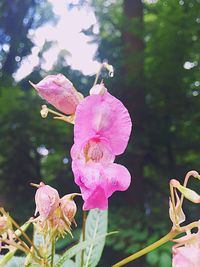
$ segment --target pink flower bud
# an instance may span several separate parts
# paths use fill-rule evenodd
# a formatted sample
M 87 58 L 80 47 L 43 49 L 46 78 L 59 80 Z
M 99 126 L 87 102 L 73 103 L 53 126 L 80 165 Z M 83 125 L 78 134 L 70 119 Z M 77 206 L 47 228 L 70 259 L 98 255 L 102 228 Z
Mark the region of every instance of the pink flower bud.
M 30 82 L 33 87 L 38 91 L 39 95 L 62 112 L 68 114 L 74 114 L 77 106 L 83 98 L 83 96 L 74 88 L 72 83 L 63 75 L 62 74 L 58 74 L 56 75 L 49 75 L 42 80 L 38 83 L 34 84 Z
M 59 199 L 60 201 L 59 195 L 56 189 L 52 188 L 51 186 L 45 185 L 45 184 L 41 182 L 38 189 L 37 189 L 35 197 L 36 207 L 35 215 L 36 215 L 38 211 L 42 220 L 45 220 L 52 216 L 52 215 L 59 205 Z
M 76 205 L 73 199 L 73 197 L 76 195 L 74 194 L 71 194 L 63 196 L 60 200 L 60 205 L 61 211 L 65 220 L 70 222 L 70 223 L 74 221 L 74 217 L 76 213 L 77 209 Z

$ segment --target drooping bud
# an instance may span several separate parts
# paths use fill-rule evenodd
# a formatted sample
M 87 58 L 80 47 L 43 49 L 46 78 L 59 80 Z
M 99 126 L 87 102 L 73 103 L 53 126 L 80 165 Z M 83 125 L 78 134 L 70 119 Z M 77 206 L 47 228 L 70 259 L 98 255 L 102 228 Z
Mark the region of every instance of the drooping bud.
M 71 222 L 75 222 L 74 219 L 75 215 L 77 211 L 77 208 L 75 203 L 73 199 L 77 194 L 70 194 L 63 196 L 60 200 L 60 205 L 61 211 L 65 220 L 68 222 L 69 221 L 71 225 Z
M 50 186 L 46 185 L 45 184 L 41 182 L 38 187 L 35 197 L 36 208 L 35 215 L 39 212 L 40 216 L 43 219 L 41 220 L 45 220 L 52 216 L 52 215 L 59 205 L 59 200 L 60 200 L 59 196 L 58 191 Z
M 97 84 L 93 86 L 90 90 L 90 95 L 102 95 L 107 92 L 107 90 L 102 82 L 101 84 Z
M 55 75 L 49 75 L 39 82 L 40 83 L 34 84 L 31 81 L 30 84 L 38 91 L 39 95 L 62 112 L 66 114 L 74 114 L 77 106 L 81 101 L 83 98 L 82 94 L 81 94 L 74 88 L 72 83 L 63 75 L 62 74 L 59 74 Z
M 200 195 L 198 195 L 195 191 L 181 185 L 177 180 L 173 179 L 170 183 L 181 192 L 184 197 L 191 201 L 195 203 L 200 203 Z

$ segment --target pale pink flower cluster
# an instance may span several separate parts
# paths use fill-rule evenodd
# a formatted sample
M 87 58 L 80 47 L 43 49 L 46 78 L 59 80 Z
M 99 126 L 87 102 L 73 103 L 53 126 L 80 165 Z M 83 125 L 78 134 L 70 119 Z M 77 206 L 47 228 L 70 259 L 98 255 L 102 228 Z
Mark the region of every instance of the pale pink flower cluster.
M 75 178 L 75 182 L 80 188 L 84 202 L 83 209 L 87 210 L 95 208 L 103 209 L 107 209 L 108 205 L 108 198 L 116 191 L 124 191 L 129 187 L 131 179 L 130 174 L 124 166 L 114 163 L 115 156 L 123 153 L 127 145 L 129 139 L 132 126 L 131 120 L 128 112 L 124 105 L 107 91 L 103 84 L 99 84 L 93 87 L 90 91 L 90 95 L 83 99 L 82 95 L 75 90 L 71 82 L 61 74 L 48 76 L 36 85 L 32 84 L 39 94 L 58 109 L 66 114 L 75 115 L 74 138 L 74 144 L 71 150 L 72 162 L 72 168 Z M 51 211 L 45 210 L 45 214 Z
M 36 185 L 38 188 L 35 195 L 35 200 L 36 206 L 35 215 L 39 212 L 39 216 L 34 221 L 39 223 L 39 227 L 48 232 L 48 231 L 53 229 L 57 235 L 63 236 L 66 232 L 70 233 L 71 227 L 72 222 L 76 224 L 74 218 L 77 209 L 73 197 L 77 194 L 71 194 L 63 196 L 65 197 L 60 198 L 57 190 L 48 185 L 41 182 L 38 186 Z

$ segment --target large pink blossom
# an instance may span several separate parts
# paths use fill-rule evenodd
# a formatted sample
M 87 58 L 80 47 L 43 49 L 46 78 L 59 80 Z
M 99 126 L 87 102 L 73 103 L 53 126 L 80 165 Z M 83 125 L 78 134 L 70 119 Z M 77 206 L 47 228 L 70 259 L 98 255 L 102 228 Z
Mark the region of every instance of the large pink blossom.
M 40 96 L 54 106 L 59 110 L 66 114 L 74 114 L 77 106 L 83 98 L 83 96 L 78 92 L 76 90 L 73 86 L 73 85 L 65 76 L 61 74 L 56 74 L 58 75 L 49 75 L 39 82 L 40 83 L 35 84 L 31 83 L 32 86 L 36 89 Z
M 74 131 L 74 144 L 71 151 L 71 155 L 73 160 L 72 165 L 76 184 L 80 186 L 81 191 L 84 201 L 83 209 L 87 210 L 95 208 L 106 209 L 108 206 L 108 198 L 116 191 L 124 191 L 130 186 L 130 175 L 128 171 L 124 166 L 114 163 L 115 156 L 124 152 L 128 142 L 132 125 L 128 111 L 120 101 L 108 93 L 106 91 L 104 94 L 87 96 L 77 107 Z
M 199 267 L 200 265 L 200 229 L 197 234 L 186 234 L 188 235 L 183 237 L 176 240 L 175 240 L 178 244 L 174 246 L 173 247 L 173 254 L 172 267 Z

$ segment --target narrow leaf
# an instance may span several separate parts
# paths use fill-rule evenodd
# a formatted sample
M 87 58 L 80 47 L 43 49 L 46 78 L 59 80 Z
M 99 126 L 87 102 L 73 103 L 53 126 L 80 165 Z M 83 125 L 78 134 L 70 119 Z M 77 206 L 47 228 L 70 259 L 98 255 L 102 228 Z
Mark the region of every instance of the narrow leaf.
M 108 222 L 107 219 L 108 215 L 108 211 L 103 211 L 98 209 L 94 209 L 89 212 L 86 222 L 85 240 L 95 240 L 98 236 L 103 235 L 105 235 L 107 231 L 107 226 Z M 89 244 L 86 248 L 84 252 L 84 262 L 83 266 L 86 267 L 96 267 L 101 257 L 102 252 L 105 244 L 105 237 L 98 242 L 94 243 L 94 242 Z M 76 255 L 76 265 L 77 267 L 81 266 L 81 253 L 80 253 Z M 81 239 L 82 241 L 82 236 Z
M 55 267 L 61 267 L 64 263 L 65 265 L 66 261 L 70 259 L 75 256 L 75 255 L 89 246 L 94 243 L 95 245 L 98 241 L 99 243 L 101 239 L 105 239 L 105 237 L 109 235 L 118 233 L 116 230 L 115 232 L 111 232 L 97 237 L 96 239 L 84 241 L 85 242 L 81 242 L 69 249 L 62 255 L 56 264 Z

